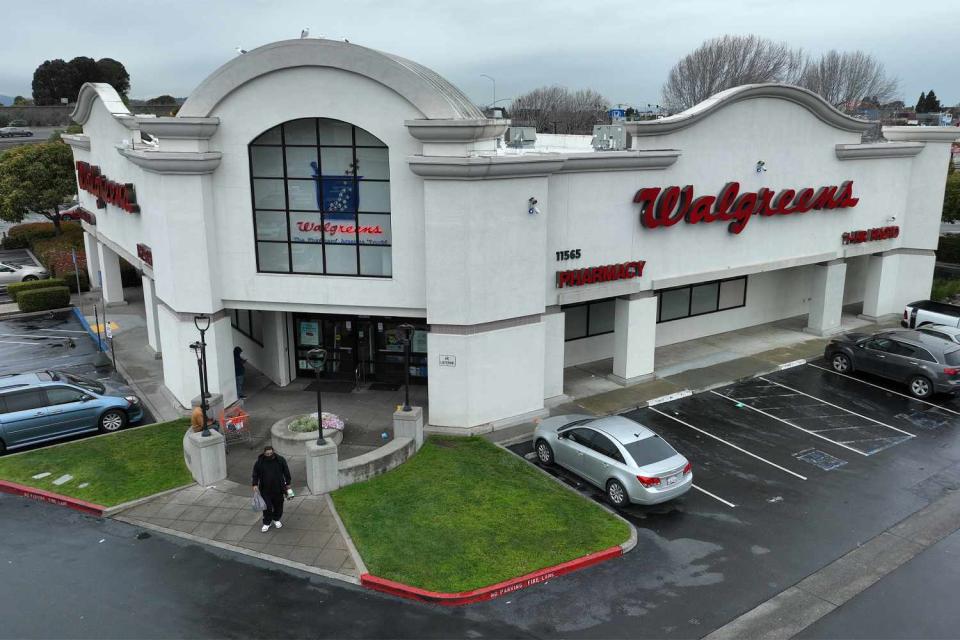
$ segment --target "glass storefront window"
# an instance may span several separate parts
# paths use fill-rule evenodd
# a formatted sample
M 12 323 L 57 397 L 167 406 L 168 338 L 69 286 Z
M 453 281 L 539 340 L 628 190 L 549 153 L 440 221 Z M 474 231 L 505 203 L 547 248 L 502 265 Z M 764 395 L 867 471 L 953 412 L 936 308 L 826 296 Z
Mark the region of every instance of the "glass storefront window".
M 698 315 L 717 311 L 719 288 L 719 283 L 715 282 L 694 286 L 692 289 L 690 315 Z
M 660 294 L 660 308 L 659 321 L 666 321 L 689 316 L 690 300 L 690 288 L 683 288 L 664 291 Z
M 659 291 L 659 310 L 658 323 L 711 313 L 746 306 L 746 296 L 747 276 L 724 280 L 714 281 Z
M 375 136 L 346 122 L 320 118 L 306 118 L 287 122 L 266 131 L 250 143 L 251 186 L 259 271 L 387 277 L 392 277 L 392 227 L 390 215 L 389 156 L 386 146 Z

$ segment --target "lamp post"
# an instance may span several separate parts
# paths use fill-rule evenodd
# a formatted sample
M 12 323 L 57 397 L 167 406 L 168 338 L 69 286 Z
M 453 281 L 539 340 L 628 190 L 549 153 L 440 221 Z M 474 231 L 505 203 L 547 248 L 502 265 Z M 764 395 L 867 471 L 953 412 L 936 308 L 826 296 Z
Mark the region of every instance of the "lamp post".
M 211 397 L 208 384 L 208 375 L 206 359 L 206 350 L 205 333 L 210 327 L 211 321 L 210 316 L 200 315 L 194 317 L 194 323 L 200 334 L 200 342 L 201 382 L 201 397 L 206 398 Z
M 203 423 L 202 437 L 207 437 L 211 435 L 209 429 L 207 414 L 207 399 L 204 393 L 203 349 L 202 342 L 197 341 L 189 345 L 190 349 L 194 352 L 197 361 L 200 386 L 200 405 Z
M 496 102 L 496 82 L 494 78 L 486 74 L 480 74 L 480 76 L 485 78 L 491 81 L 493 85 L 493 98 L 491 104 L 491 108 Z
M 415 330 L 413 325 L 405 323 L 398 326 L 398 328 L 401 332 L 401 339 L 404 346 L 404 353 L 405 391 L 405 401 L 403 411 L 407 412 L 411 411 L 409 396 L 410 355 L 410 349 L 412 337 Z
M 311 349 L 307 354 L 307 358 L 310 365 L 315 370 L 317 391 L 318 423 L 318 434 L 317 445 L 322 446 L 326 444 L 323 434 L 322 413 L 322 403 L 320 383 L 321 377 L 321 371 L 325 368 L 326 350 L 321 348 Z

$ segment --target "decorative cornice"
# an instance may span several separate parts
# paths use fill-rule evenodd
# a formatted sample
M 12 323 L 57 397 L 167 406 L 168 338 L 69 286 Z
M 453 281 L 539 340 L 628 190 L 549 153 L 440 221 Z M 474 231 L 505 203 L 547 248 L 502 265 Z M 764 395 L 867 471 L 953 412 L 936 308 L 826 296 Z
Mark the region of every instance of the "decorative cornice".
M 222 156 L 221 152 L 167 152 L 117 147 L 118 152 L 136 165 L 149 172 L 164 174 L 199 175 L 212 173 L 219 166 Z
M 662 150 L 590 152 L 564 155 L 564 162 L 559 171 L 563 173 L 576 172 L 630 170 L 657 170 L 664 169 L 674 164 L 683 152 L 679 150 L 666 149 Z
M 549 153 L 529 153 L 517 155 L 476 156 L 472 157 L 422 156 L 410 156 L 408 160 L 411 170 L 418 176 L 443 179 L 492 179 L 544 175 L 562 172 L 578 172 L 632 170 L 655 170 L 664 169 L 674 164 L 681 154 L 680 150 L 649 150 L 641 151 L 588 152 L 571 154 Z
M 63 141 L 74 149 L 79 149 L 89 151 L 91 148 L 91 142 L 89 136 L 82 134 L 61 134 L 60 136 Z
M 520 156 L 487 156 L 465 157 L 425 156 L 410 156 L 408 160 L 411 170 L 419 176 L 434 178 L 461 179 L 481 179 L 548 175 L 557 171 L 562 167 L 564 160 L 559 154 L 531 154 Z
M 877 159 L 888 158 L 911 157 L 916 155 L 925 147 L 925 143 L 911 142 L 880 142 L 882 143 L 859 144 L 838 144 L 835 148 L 837 159 L 844 160 Z
M 883 136 L 889 140 L 902 141 L 929 142 L 951 143 L 960 139 L 960 128 L 940 126 L 936 127 L 904 126 L 891 126 L 882 128 Z
M 747 100 L 768 98 L 785 100 L 802 106 L 823 122 L 835 128 L 850 132 L 862 133 L 876 124 L 872 121 L 859 120 L 841 113 L 817 94 L 797 86 L 776 83 L 744 85 L 725 90 L 678 114 L 657 120 L 623 122 L 630 136 L 650 136 L 667 134 L 684 129 L 695 124 L 713 113 L 730 105 Z
M 187 117 L 158 117 L 136 116 L 141 131 L 162 139 L 209 139 L 216 131 L 220 122 L 219 118 Z
M 408 120 L 404 122 L 412 136 L 423 142 L 469 142 L 493 139 L 502 136 L 511 122 L 506 119 L 494 119 L 479 118 L 475 119 L 426 119 Z
M 71 119 L 81 125 L 85 124 L 89 119 L 94 101 L 99 98 L 107 110 L 115 116 L 130 115 L 129 111 L 114 88 L 107 83 L 84 83 L 79 92 L 75 108 L 71 115 Z

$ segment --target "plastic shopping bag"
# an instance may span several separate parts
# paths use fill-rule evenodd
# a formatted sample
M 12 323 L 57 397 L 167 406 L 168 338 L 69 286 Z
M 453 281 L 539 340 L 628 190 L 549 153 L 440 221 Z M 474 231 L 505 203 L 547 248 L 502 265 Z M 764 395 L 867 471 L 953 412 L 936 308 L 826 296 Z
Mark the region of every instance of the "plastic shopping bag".
M 251 504 L 251 509 L 255 511 L 262 511 L 266 510 L 267 506 L 259 491 L 255 491 L 252 497 Z

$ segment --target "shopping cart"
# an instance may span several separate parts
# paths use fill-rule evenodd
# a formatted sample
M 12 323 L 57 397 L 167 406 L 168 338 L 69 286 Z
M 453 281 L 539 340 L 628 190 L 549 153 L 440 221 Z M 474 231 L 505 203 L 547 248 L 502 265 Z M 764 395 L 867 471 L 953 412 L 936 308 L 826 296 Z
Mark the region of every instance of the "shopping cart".
M 226 446 L 240 442 L 244 442 L 248 443 L 248 447 L 252 449 L 254 441 L 253 435 L 249 422 L 249 415 L 243 410 L 243 400 L 238 400 L 237 402 L 224 410 L 220 417 L 221 432 L 224 436 Z

